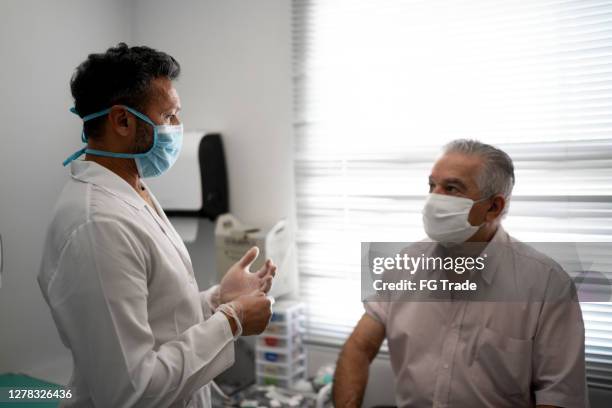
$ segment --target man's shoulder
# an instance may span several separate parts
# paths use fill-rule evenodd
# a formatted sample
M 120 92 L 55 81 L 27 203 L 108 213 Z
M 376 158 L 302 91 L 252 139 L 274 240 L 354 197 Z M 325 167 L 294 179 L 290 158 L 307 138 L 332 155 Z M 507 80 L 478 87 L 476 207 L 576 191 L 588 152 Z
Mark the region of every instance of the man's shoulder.
M 557 261 L 543 251 L 549 252 L 555 249 L 554 243 L 525 243 L 513 237 L 509 237 L 507 244 L 511 250 L 516 261 L 520 267 L 516 270 L 526 272 L 530 275 L 537 273 L 541 273 L 546 274 L 547 278 L 562 283 L 571 281 L 571 277 Z
M 402 255 L 406 255 L 412 257 L 418 257 L 427 255 L 431 255 L 440 244 L 428 238 L 425 238 L 415 242 L 405 243 L 408 245 L 404 245 L 398 253 Z
M 65 185 L 56 203 L 49 228 L 49 239 L 56 243 L 68 241 L 73 234 L 83 226 L 91 223 L 113 221 L 126 225 L 131 225 L 135 223 L 138 210 L 110 192 L 94 184 L 84 182 L 70 178 Z

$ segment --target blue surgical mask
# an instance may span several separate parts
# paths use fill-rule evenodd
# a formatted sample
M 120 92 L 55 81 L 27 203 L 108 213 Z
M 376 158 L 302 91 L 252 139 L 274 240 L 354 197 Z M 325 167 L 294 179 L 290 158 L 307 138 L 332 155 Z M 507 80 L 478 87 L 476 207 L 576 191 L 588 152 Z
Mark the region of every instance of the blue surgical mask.
M 134 109 L 125 106 L 123 107 L 138 118 L 149 124 L 153 127 L 153 143 L 151 147 L 148 151 L 141 153 L 120 153 L 97 150 L 86 147 L 79 150 L 66 159 L 62 164 L 65 166 L 85 153 L 92 155 L 120 158 L 129 158 L 134 159 L 140 176 L 143 178 L 159 176 L 165 172 L 176 162 L 181 150 L 183 138 L 183 125 L 156 125 L 150 118 Z M 83 122 L 108 114 L 111 108 L 87 115 L 82 118 Z M 87 138 L 83 129 L 81 138 L 84 143 L 87 143 Z M 73 107 L 70 111 L 78 115 Z

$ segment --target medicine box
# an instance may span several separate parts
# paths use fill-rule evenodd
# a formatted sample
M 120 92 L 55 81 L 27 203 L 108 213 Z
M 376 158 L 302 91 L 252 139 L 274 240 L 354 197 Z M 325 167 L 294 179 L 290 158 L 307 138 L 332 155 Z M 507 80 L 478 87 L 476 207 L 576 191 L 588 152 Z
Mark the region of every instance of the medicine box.
M 273 307 L 273 314 L 267 329 L 257 337 L 255 346 L 256 356 L 256 375 L 257 383 L 261 385 L 274 385 L 284 388 L 292 388 L 298 380 L 307 379 L 306 353 L 303 341 L 305 310 L 304 304 L 299 302 L 286 300 L 276 302 Z

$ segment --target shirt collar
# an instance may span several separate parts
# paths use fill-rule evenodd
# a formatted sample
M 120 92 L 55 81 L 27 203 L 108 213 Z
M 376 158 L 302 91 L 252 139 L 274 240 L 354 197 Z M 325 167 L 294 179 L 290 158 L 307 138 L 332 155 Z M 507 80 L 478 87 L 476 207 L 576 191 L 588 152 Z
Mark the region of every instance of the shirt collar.
M 138 194 L 129 183 L 112 171 L 101 165 L 92 161 L 80 160 L 76 160 L 71 163 L 70 169 L 72 178 L 82 182 L 89 183 L 101 188 L 129 204 L 138 209 L 144 208 L 146 203 Z
M 511 241 L 510 237 L 500 224 L 491 241 L 487 243 L 481 254 L 487 254 L 485 265 L 486 266 L 483 270 L 478 272 L 487 285 L 490 285 L 502 259 L 504 250 Z M 445 256 L 445 250 L 443 246 L 438 243 L 433 247 L 432 256 Z M 471 274 L 475 273 L 473 270 Z

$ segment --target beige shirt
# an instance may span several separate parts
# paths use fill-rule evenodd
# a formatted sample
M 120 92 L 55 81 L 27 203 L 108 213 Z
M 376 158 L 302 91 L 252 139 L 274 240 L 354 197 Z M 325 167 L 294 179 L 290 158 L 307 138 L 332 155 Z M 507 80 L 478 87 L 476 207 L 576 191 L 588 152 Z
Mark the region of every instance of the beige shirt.
M 106 168 L 90 161 L 74 161 L 71 165 L 71 178 L 62 191 L 48 233 L 38 280 L 63 342 L 72 352 L 74 363 L 70 385 L 74 397 L 63 405 L 69 407 L 210 407 L 210 393 L 207 383 L 234 363 L 233 335 L 226 317 L 220 313 L 212 313 L 210 300 L 215 291 L 199 292 L 188 252 L 153 195 L 154 209 L 147 204 L 128 183 Z
M 495 250 L 495 258 L 490 260 L 493 266 L 469 278 L 478 283 L 478 291 L 489 301 L 466 301 L 449 295 L 446 301 L 420 301 L 364 302 L 366 312 L 385 326 L 392 368 L 396 377 L 396 399 L 399 407 L 424 408 L 465 408 L 480 407 L 503 408 L 532 407 L 536 404 L 573 408 L 583 408 L 588 406 L 585 372 L 584 339 L 584 325 L 579 304 L 576 300 L 574 286 L 568 275 L 553 260 L 514 240 L 500 227 L 491 243 L 506 251 Z M 487 297 L 487 291 L 494 293 L 498 287 L 511 288 L 512 293 L 529 294 L 520 301 L 494 301 L 496 294 Z

